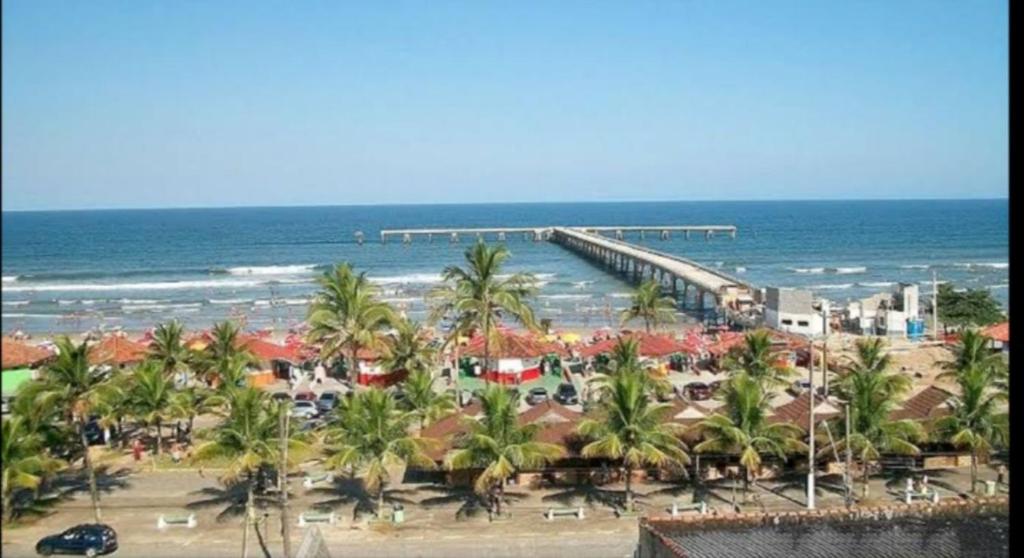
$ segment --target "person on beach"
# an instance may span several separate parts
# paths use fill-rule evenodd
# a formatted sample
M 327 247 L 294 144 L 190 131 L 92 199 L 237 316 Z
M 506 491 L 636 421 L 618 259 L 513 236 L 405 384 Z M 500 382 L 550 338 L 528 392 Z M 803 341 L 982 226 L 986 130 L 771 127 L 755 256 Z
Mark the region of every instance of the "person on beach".
M 173 463 L 177 464 L 181 462 L 181 452 L 179 444 L 175 443 L 172 448 L 171 456 Z
M 143 449 L 140 441 L 137 437 L 133 443 L 132 448 L 132 452 L 134 461 L 138 463 L 141 459 Z

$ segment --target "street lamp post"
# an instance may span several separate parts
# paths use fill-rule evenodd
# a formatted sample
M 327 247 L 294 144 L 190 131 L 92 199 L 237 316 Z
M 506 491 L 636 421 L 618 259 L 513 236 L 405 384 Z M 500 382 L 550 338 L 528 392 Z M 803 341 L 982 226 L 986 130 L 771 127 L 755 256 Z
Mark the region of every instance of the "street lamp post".
M 807 509 L 811 510 L 815 509 L 815 459 L 814 404 L 815 399 L 813 375 L 814 371 L 813 338 L 809 342 L 809 399 L 810 403 L 809 416 L 809 452 L 807 486 Z

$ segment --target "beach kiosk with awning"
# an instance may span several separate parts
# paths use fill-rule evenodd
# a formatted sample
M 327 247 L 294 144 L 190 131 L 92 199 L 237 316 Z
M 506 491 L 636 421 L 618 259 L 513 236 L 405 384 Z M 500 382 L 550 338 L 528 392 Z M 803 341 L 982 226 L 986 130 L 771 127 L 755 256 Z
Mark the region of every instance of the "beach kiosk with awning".
M 46 349 L 4 337 L 0 349 L 0 357 L 2 357 L 2 372 L 0 372 L 0 383 L 2 383 L 2 398 L 4 412 L 7 412 L 8 404 L 23 384 L 37 377 L 37 368 L 53 358 L 54 354 Z
M 480 367 L 481 375 L 480 379 L 503 384 L 525 383 L 540 378 L 542 371 L 542 361 L 547 355 L 567 356 L 568 352 L 560 345 L 548 342 L 530 335 L 518 334 L 508 330 L 501 330 L 496 338 L 491 340 L 488 349 L 489 366 L 484 370 L 485 362 L 484 340 L 482 336 L 474 336 L 463 350 L 463 354 L 476 359 Z

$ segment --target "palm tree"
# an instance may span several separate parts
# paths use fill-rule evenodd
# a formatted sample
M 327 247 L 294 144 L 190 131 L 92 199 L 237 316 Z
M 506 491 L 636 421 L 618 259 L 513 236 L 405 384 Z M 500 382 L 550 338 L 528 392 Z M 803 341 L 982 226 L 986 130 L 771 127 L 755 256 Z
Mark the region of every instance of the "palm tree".
M 231 460 L 221 481 L 228 485 L 243 481 L 246 485 L 246 517 L 243 534 L 243 557 L 247 555 L 249 526 L 255 522 L 254 493 L 254 477 L 263 468 L 278 463 L 280 424 L 279 418 L 280 406 L 270 401 L 266 393 L 254 388 L 241 388 L 227 392 L 227 396 L 230 400 L 229 413 L 225 420 L 215 431 L 213 439 L 198 446 L 191 459 L 197 463 L 221 458 Z M 306 445 L 291 436 L 287 444 L 298 449 Z
M 67 336 L 58 338 L 56 342 L 58 354 L 55 360 L 44 369 L 43 383 L 46 391 L 54 394 L 60 408 L 65 410 L 65 418 L 69 424 L 76 424 L 83 458 L 83 464 L 88 473 L 90 493 L 96 523 L 101 522 L 101 512 L 95 474 L 89 451 L 86 428 L 92 409 L 99 399 L 102 386 L 108 376 L 103 368 L 92 368 L 88 361 L 89 345 L 84 341 L 76 346 Z
M 358 351 L 363 348 L 381 351 L 387 351 L 383 330 L 396 321 L 392 308 L 388 304 L 377 300 L 377 289 L 366 277 L 365 273 L 355 274 L 347 263 L 335 267 L 318 279 L 320 289 L 310 305 L 308 319 L 310 326 L 308 337 L 311 342 L 322 344 L 320 354 L 324 361 L 333 357 L 344 358 L 346 351 L 350 359 L 349 374 L 351 382 L 355 383 L 358 375 Z
M 426 330 L 422 329 L 419 324 L 405 320 L 399 320 L 395 324 L 395 329 L 387 340 L 388 348 L 387 355 L 381 363 L 384 368 L 391 371 L 402 370 L 410 374 L 421 371 L 426 372 L 431 372 L 436 364 L 437 352 L 435 348 L 431 346 Z
M 216 395 L 213 391 L 199 387 L 189 387 L 172 394 L 170 406 L 171 416 L 188 421 L 189 443 L 192 440 L 194 421 L 197 416 L 213 412 L 222 406 L 226 401 L 224 397 Z
M 661 286 L 653 278 L 642 283 L 636 290 L 633 295 L 630 307 L 621 312 L 621 324 L 623 325 L 635 319 L 642 319 L 644 323 L 646 332 L 650 333 L 652 328 L 664 324 L 676 322 L 676 301 L 670 296 L 663 295 Z
M 478 493 L 488 495 L 493 510 L 500 516 L 505 482 L 518 470 L 525 468 L 538 468 L 560 457 L 564 451 L 558 445 L 534 441 L 540 425 L 535 424 L 519 425 L 517 419 L 518 395 L 500 386 L 488 386 L 481 396 L 483 415 L 479 420 L 467 419 L 468 432 L 456 442 L 457 448 L 449 453 L 444 460 L 445 467 L 450 470 L 481 470 L 473 486 Z
M 54 473 L 62 467 L 63 463 L 59 460 L 49 457 L 42 434 L 32 432 L 23 417 L 15 415 L 3 420 L 2 435 L 0 439 L 2 471 L 2 481 L 3 515 L 9 521 L 13 520 L 14 514 L 13 498 L 17 490 L 24 489 L 36 490 L 47 475 Z
M 841 399 L 845 400 L 849 406 L 851 432 L 846 433 L 845 420 L 835 420 L 837 430 L 843 435 L 836 443 L 836 450 L 841 451 L 845 450 L 847 443 L 863 465 L 864 472 L 863 497 L 869 496 L 869 479 L 871 464 L 879 459 L 882 453 L 893 453 L 903 455 L 917 455 L 921 450 L 914 444 L 924 438 L 924 430 L 920 424 L 911 420 L 894 420 L 890 418 L 900 399 L 911 387 L 911 380 L 907 376 L 886 373 L 891 358 L 884 351 L 884 342 L 879 338 L 859 340 L 857 344 L 857 359 L 849 371 L 840 379 L 837 391 Z
M 218 383 L 216 391 L 224 396 L 229 392 L 245 386 L 248 371 L 253 362 L 251 355 L 244 353 L 236 353 L 229 356 L 219 364 L 216 370 L 216 376 Z M 230 402 L 230 398 L 224 401 Z
M 987 349 L 990 339 L 972 330 L 966 330 L 961 336 L 960 342 L 954 350 L 956 358 L 950 369 L 941 376 L 953 377 L 958 385 L 960 393 L 952 399 L 952 413 L 936 422 L 933 435 L 936 439 L 971 451 L 971 465 L 972 493 L 977 489 L 977 465 L 979 457 L 988 455 L 995 445 L 1008 445 L 1009 437 L 1008 412 L 1000 409 L 1001 405 L 1008 402 L 1006 367 L 1000 355 L 994 355 Z
M 405 397 L 401 405 L 413 415 L 418 420 L 420 432 L 428 424 L 455 410 L 455 402 L 453 394 L 449 392 L 438 392 L 435 388 L 436 379 L 427 370 L 417 370 L 409 375 L 403 383 L 403 391 Z
M 156 426 L 156 455 L 162 455 L 162 423 L 172 416 L 173 379 L 166 375 L 158 362 L 146 361 L 139 365 L 134 372 L 134 382 L 129 397 L 129 404 L 133 412 L 145 427 Z
M 187 362 L 189 354 L 182 342 L 183 336 L 183 325 L 176 320 L 163 324 L 158 325 L 154 332 L 149 353 L 149 358 L 159 363 L 166 376 L 171 376 Z
M 92 411 L 99 417 L 98 421 L 101 427 L 108 433 L 113 429 L 117 434 L 118 445 L 123 447 L 125 440 L 122 425 L 125 418 L 131 415 L 132 411 L 130 397 L 134 381 L 133 377 L 121 370 L 114 370 L 105 383 L 98 388 L 98 398 Z
M 600 457 L 622 461 L 625 481 L 625 509 L 630 512 L 634 509 L 631 480 L 633 470 L 646 466 L 665 468 L 680 468 L 690 462 L 685 447 L 679 437 L 682 426 L 666 421 L 671 408 L 670 404 L 655 404 L 651 402 L 651 390 L 641 374 L 619 372 L 603 387 L 604 392 L 594 417 L 583 420 L 578 427 L 579 434 L 593 441 L 583 447 L 581 454 L 585 458 Z
M 766 419 L 770 409 L 770 394 L 766 393 L 760 382 L 745 372 L 737 372 L 722 387 L 721 397 L 725 400 L 724 413 L 716 413 L 695 425 L 704 440 L 692 448 L 699 453 L 713 452 L 738 455 L 743 474 L 745 502 L 752 475 L 756 475 L 760 469 L 765 454 L 785 460 L 789 454 L 807 450 L 807 446 L 800 439 L 803 430 L 796 425 L 785 423 L 770 424 Z
M 637 377 L 644 384 L 643 388 L 647 393 L 660 396 L 672 392 L 673 386 L 667 378 L 653 375 L 642 368 L 638 354 L 639 344 L 637 340 L 621 336 L 611 350 L 611 358 L 604 372 L 596 375 L 588 381 L 592 388 L 589 393 L 599 392 L 602 396 L 610 393 L 609 388 L 612 382 L 620 375 L 629 375 Z
M 432 291 L 429 297 L 435 302 L 431 320 L 435 321 L 447 316 L 453 317 L 453 326 L 449 334 L 448 343 L 460 336 L 476 332 L 483 337 L 484 369 L 489 370 L 491 347 L 500 339 L 499 326 L 505 316 L 531 329 L 537 329 L 534 313 L 527 300 L 535 291 L 533 275 L 517 273 L 506 276 L 500 274 L 503 264 L 510 254 L 504 246 L 489 247 L 480 241 L 464 253 L 467 267 L 449 266 L 444 269 L 442 276 L 445 283 Z
M 761 329 L 744 335 L 744 344 L 730 354 L 726 361 L 726 366 L 731 369 L 744 371 L 752 378 L 758 381 L 765 389 L 787 384 L 787 378 L 793 374 L 792 370 L 778 363 L 778 353 L 772 349 L 772 343 L 769 331 Z
M 378 388 L 373 388 L 354 396 L 360 400 L 354 407 L 358 412 L 342 414 L 346 420 L 335 422 L 325 435 L 329 454 L 325 462 L 325 466 L 339 469 L 358 470 L 368 491 L 378 493 L 377 516 L 382 517 L 386 487 L 390 479 L 388 468 L 411 465 L 432 468 L 435 464 L 424 452 L 426 440 L 408 435 L 408 429 L 415 417 L 410 413 L 400 410 L 391 394 Z

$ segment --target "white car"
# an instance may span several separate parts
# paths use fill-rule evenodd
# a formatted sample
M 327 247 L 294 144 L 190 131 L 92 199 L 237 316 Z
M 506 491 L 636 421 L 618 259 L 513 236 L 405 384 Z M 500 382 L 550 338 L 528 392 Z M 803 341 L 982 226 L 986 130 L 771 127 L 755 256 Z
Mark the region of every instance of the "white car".
M 810 381 L 807 379 L 800 379 L 793 382 L 790 388 L 791 391 L 794 395 L 798 396 L 810 389 Z
M 320 413 L 314 401 L 303 400 L 293 401 L 291 412 L 292 417 L 309 419 L 315 417 Z

